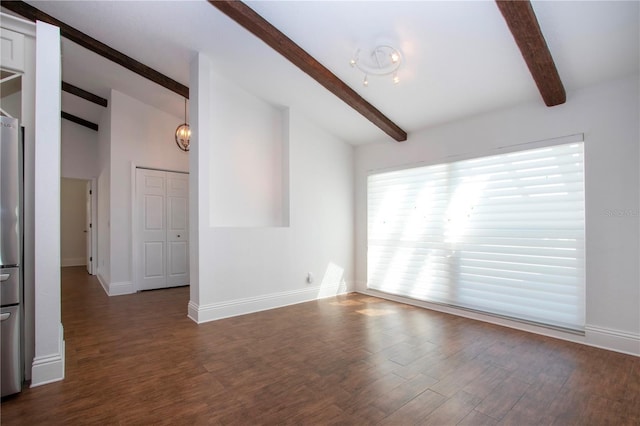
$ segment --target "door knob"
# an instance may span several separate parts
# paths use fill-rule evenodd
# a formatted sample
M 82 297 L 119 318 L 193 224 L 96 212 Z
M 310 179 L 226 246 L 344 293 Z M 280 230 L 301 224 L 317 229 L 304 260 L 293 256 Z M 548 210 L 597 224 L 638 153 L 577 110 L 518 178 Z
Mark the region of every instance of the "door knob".
M 180 234 L 177 234 L 177 238 L 180 238 Z

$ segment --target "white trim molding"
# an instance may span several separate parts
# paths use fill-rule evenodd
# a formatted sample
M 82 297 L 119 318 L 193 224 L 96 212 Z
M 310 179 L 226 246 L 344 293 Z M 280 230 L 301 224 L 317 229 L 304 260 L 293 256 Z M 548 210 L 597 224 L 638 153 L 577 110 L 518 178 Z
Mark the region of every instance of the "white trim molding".
M 35 37 L 36 35 L 36 23 L 11 15 L 4 13 L 0 13 L 0 20 L 2 28 L 8 29 L 14 31 L 24 34 L 28 36 Z
M 637 356 L 640 356 L 640 334 L 627 332 L 601 327 L 587 325 L 585 328 L 585 344 L 592 346 Z
M 131 208 L 130 212 L 131 234 L 131 259 L 129 272 L 132 282 L 132 289 L 131 294 L 139 290 L 139 278 L 137 269 L 139 261 L 138 256 L 138 252 L 136 248 L 138 244 L 138 228 L 136 220 L 137 214 L 136 192 L 137 186 L 137 172 L 136 174 L 137 167 L 133 160 L 130 164 L 130 177 L 131 181 L 130 202 Z
M 190 300 L 188 304 L 188 318 L 197 323 L 201 323 L 198 320 L 200 308 L 198 304 Z
M 89 179 L 91 192 L 90 196 L 91 208 L 91 226 L 89 231 L 91 235 L 90 275 L 96 275 L 98 262 L 98 250 L 97 246 L 98 238 L 98 223 L 97 214 L 98 216 L 97 178 L 93 178 Z
M 34 357 L 32 365 L 31 383 L 30 387 L 35 387 L 63 380 L 65 376 L 65 352 L 64 329 L 62 324 L 59 324 L 59 353 L 51 354 L 44 356 Z
M 107 282 L 101 274 L 99 271 L 96 275 L 97 278 L 103 289 L 108 296 L 109 294 L 109 288 Z
M 109 283 L 105 279 L 99 272 L 96 276 L 103 289 L 108 296 L 116 296 L 130 294 L 136 293 L 132 282 L 128 281 L 127 282 Z
M 191 300 L 188 305 L 188 317 L 198 324 L 230 317 L 248 314 L 316 300 L 335 296 L 341 294 L 345 294 L 349 292 L 349 287 L 345 282 L 338 284 L 334 284 L 326 286 L 317 286 L 301 289 L 269 294 L 260 296 L 233 300 L 199 306 Z
M 445 313 L 519 330 L 572 342 L 636 356 L 640 356 L 640 335 L 616 330 L 593 326 L 585 325 L 585 333 L 575 333 L 491 315 L 479 312 L 462 309 L 447 305 L 432 303 L 390 294 L 374 290 L 368 289 L 364 290 L 356 290 L 356 292 L 367 295 Z
M 134 287 L 132 281 L 111 283 L 110 282 L 109 287 L 108 296 L 117 296 L 122 295 L 131 294 L 135 293 Z

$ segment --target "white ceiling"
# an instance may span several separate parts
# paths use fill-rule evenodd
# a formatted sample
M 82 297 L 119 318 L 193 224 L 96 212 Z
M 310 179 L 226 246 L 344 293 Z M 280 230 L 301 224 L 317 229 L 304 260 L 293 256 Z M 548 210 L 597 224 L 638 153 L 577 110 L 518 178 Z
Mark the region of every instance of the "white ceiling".
M 438 124 L 527 101 L 542 101 L 533 81 L 494 1 L 247 1 L 248 5 L 287 35 L 401 127 L 409 133 Z M 189 86 L 189 62 L 198 51 L 211 57 L 218 74 L 275 105 L 294 107 L 334 134 L 353 144 L 392 140 L 389 137 L 259 40 L 204 1 L 26 1 L 39 9 L 184 84 Z M 640 53 L 639 1 L 539 1 L 532 4 L 571 101 L 571 90 L 639 72 Z M 104 97 L 113 88 L 180 117 L 183 113 L 183 98 L 65 40 L 63 44 L 63 80 Z M 380 43 L 391 44 L 401 49 L 405 60 L 399 71 L 400 84 L 393 86 L 390 77 L 370 78 L 369 87 L 362 87 L 362 74 L 350 66 L 349 61 L 358 48 L 370 48 Z M 101 108 L 65 94 L 62 108 L 68 112 L 96 122 Z

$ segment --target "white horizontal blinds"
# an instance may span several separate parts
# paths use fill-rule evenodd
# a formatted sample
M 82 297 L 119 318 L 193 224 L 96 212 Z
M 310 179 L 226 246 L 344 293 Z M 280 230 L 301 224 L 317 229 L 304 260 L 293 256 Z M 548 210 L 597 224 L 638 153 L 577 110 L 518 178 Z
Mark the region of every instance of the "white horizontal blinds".
M 584 166 L 583 143 L 579 142 L 430 166 L 370 175 L 368 181 L 368 288 L 422 300 L 439 302 L 572 329 L 582 329 L 584 325 Z

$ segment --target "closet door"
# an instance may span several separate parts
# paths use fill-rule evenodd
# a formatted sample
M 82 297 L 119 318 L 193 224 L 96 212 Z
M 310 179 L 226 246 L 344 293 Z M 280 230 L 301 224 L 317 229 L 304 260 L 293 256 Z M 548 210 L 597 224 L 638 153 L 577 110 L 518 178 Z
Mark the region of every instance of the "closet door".
M 142 169 L 137 169 L 136 174 L 137 191 L 138 241 L 139 250 L 138 261 L 138 290 L 161 288 L 166 286 L 166 201 L 166 181 L 165 172 Z
M 166 278 L 167 286 L 180 286 L 189 284 L 189 265 L 188 248 L 189 244 L 188 209 L 188 174 L 166 172 L 166 186 L 167 190 L 166 195 L 167 227 L 166 235 L 167 247 L 167 258 L 166 263 L 167 271 Z
M 142 169 L 136 169 L 136 186 L 138 249 L 137 264 L 137 291 L 184 285 L 189 285 L 189 261 L 188 248 L 189 244 L 188 207 L 188 174 Z

